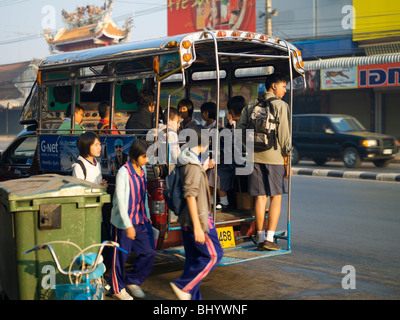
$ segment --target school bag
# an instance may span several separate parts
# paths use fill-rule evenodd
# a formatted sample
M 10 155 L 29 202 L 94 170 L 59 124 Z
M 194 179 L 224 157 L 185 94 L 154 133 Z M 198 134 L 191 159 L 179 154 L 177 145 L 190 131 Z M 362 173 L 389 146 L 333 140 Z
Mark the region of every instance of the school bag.
M 276 109 L 270 102 L 279 99 L 275 97 L 270 98 L 266 100 L 262 97 L 258 99 L 258 104 L 254 107 L 249 120 L 247 128 L 254 130 L 254 134 L 253 138 L 254 142 L 254 151 L 259 152 L 268 150 L 274 147 L 275 151 L 277 148 L 277 136 L 279 121 L 277 114 Z
M 84 176 L 84 180 L 86 180 L 86 174 L 87 176 L 86 168 L 83 162 L 79 159 L 78 161 L 77 159 L 77 163 L 81 166 Z
M 167 205 L 168 209 L 172 210 L 175 215 L 179 216 L 183 210 L 186 204 L 186 199 L 184 198 L 183 189 L 180 176 L 180 167 L 175 166 L 171 172 L 167 176 L 165 180 L 163 195 Z

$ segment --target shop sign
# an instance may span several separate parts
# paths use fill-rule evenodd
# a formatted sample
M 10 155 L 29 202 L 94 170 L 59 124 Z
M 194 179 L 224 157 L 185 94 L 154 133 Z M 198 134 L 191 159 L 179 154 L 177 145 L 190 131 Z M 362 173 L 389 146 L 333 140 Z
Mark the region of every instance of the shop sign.
M 346 68 L 337 68 L 325 69 L 321 70 L 321 90 L 338 89 L 346 89 L 357 88 L 357 67 L 350 67 Z
M 359 66 L 358 69 L 359 79 L 359 83 L 358 87 L 361 88 L 389 87 L 396 86 L 400 86 L 400 63 L 390 63 L 386 64 L 382 64 Z

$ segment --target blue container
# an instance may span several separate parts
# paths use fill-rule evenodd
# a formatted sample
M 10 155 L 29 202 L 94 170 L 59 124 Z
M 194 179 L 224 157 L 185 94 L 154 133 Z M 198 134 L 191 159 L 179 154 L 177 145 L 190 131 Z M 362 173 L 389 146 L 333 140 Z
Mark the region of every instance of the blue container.
M 80 284 L 66 284 L 56 285 L 55 290 L 57 300 L 103 300 L 104 286 L 99 284 L 93 284 L 95 283 L 87 284 L 82 283 Z

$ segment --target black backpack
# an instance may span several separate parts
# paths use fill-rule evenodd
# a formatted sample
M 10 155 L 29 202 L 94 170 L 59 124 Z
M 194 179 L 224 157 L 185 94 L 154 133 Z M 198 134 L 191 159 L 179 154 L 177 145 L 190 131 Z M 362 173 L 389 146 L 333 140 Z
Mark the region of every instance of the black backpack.
M 84 180 L 86 180 L 87 172 L 86 173 L 86 168 L 84 164 L 81 160 L 77 160 L 77 163 L 81 166 L 84 176 Z
M 257 100 L 259 101 L 251 113 L 247 128 L 254 130 L 254 151 L 259 152 L 268 150 L 274 147 L 275 151 L 277 148 L 277 136 L 279 121 L 277 114 L 276 109 L 270 102 L 279 99 L 275 97 L 270 98 L 266 100 L 262 97 Z

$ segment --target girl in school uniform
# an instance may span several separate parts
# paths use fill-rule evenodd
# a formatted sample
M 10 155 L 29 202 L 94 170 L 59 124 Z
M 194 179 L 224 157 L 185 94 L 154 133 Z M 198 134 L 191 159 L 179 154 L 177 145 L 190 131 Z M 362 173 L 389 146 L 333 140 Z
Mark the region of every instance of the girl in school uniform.
M 95 183 L 100 184 L 107 187 L 107 182 L 102 177 L 101 168 L 100 163 L 95 159 L 101 156 L 101 144 L 100 137 L 94 132 L 87 132 L 80 135 L 78 139 L 78 147 L 80 154 L 78 158 L 76 163 L 72 164 L 72 175 L 80 179 Z
M 148 146 L 144 140 L 137 139 L 133 142 L 129 152 L 130 160 L 125 165 L 119 169 L 116 179 L 116 187 L 113 202 L 113 207 L 111 216 L 112 232 L 111 239 L 119 243 L 122 248 L 129 252 L 134 251 L 136 255 L 135 265 L 133 269 L 125 274 L 125 263 L 129 254 L 123 252 L 119 250 L 113 250 L 110 277 L 111 292 L 114 298 L 121 300 L 133 300 L 133 296 L 140 298 L 145 296 L 140 286 L 149 275 L 152 269 L 155 257 L 155 245 L 153 237 L 147 200 L 146 177 L 145 166 L 148 160 L 146 154 Z
M 101 141 L 99 135 L 94 132 L 85 132 L 78 137 L 78 147 L 80 154 L 77 160 L 77 162 L 72 165 L 72 175 L 77 178 L 102 185 L 106 188 L 108 187 L 106 180 L 102 178 L 101 167 L 100 162 L 95 159 L 101 156 Z M 105 206 L 102 207 L 101 228 L 101 241 L 110 240 L 109 229 L 110 229 L 109 222 L 109 209 Z M 109 249 L 105 248 L 103 252 L 103 261 L 107 268 L 109 268 Z

